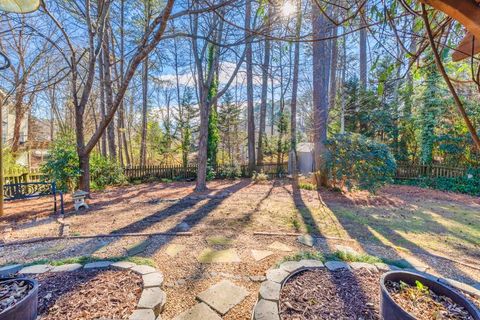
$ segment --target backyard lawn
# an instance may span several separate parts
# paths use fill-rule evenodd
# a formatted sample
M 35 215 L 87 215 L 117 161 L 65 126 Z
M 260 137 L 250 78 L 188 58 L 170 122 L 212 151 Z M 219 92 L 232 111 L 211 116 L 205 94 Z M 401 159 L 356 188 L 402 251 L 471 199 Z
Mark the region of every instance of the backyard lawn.
M 480 282 L 480 199 L 468 196 L 404 186 L 386 186 L 374 196 L 363 192 L 343 194 L 331 191 L 319 192 L 305 190 L 293 197 L 290 183 L 280 180 L 263 184 L 253 184 L 250 180 L 218 181 L 209 183 L 209 192 L 201 194 L 193 193 L 193 183 L 169 183 L 143 184 L 114 188 L 92 194 L 89 210 L 76 213 L 67 204 L 67 214 L 63 219 L 50 213 L 51 203 L 46 199 L 10 203 L 6 215 L 1 224 L 3 240 L 8 243 L 40 237 L 73 236 L 124 233 L 143 233 L 145 236 L 127 236 L 52 240 L 20 245 L 8 245 L 1 249 L 0 263 L 47 261 L 86 256 L 105 259 L 124 256 L 145 257 L 164 274 L 168 299 L 162 316 L 168 319 L 194 305 L 195 295 L 222 279 L 227 278 L 248 290 L 249 295 L 226 315 L 224 319 L 247 319 L 256 300 L 259 284 L 255 277 L 262 277 L 267 270 L 286 257 L 305 251 L 326 254 L 345 248 L 394 261 L 424 268 L 429 272 L 473 284 Z M 300 244 L 295 235 L 307 233 L 318 237 L 314 248 Z M 148 235 L 149 232 L 193 232 L 176 236 Z

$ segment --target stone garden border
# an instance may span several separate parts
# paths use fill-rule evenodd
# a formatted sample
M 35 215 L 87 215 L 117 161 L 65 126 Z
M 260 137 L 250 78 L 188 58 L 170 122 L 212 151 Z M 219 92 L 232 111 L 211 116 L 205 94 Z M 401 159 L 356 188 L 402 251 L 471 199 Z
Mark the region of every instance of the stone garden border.
M 16 274 L 39 274 L 49 272 L 68 272 L 78 270 L 82 268 L 87 270 L 111 268 L 121 270 L 130 270 L 142 276 L 142 292 L 136 308 L 128 320 L 161 320 L 160 314 L 166 302 L 166 294 L 161 288 L 163 283 L 164 277 L 157 269 L 147 265 L 139 265 L 135 263 L 127 261 L 121 261 L 115 262 L 107 261 L 99 261 L 88 263 L 83 266 L 79 263 L 67 264 L 56 266 L 45 264 L 41 264 L 28 266 L 24 266 L 19 264 L 14 265 L 10 265 L 0 268 L 0 276 L 6 276 Z
M 308 270 L 323 268 L 333 271 L 344 268 L 356 270 L 364 268 L 376 272 L 385 272 L 393 270 L 399 270 L 400 268 L 382 263 L 369 264 L 371 263 L 358 262 L 328 261 L 324 263 L 318 260 L 301 260 L 299 261 L 290 261 L 284 262 L 277 268 L 269 269 L 266 273 L 266 280 L 261 283 L 257 301 L 252 311 L 251 320 L 280 320 L 279 307 L 280 292 L 283 286 L 288 280 L 291 277 L 298 273 Z M 415 269 L 406 269 L 406 270 L 419 273 L 434 280 L 448 285 L 472 295 L 480 298 L 480 290 L 466 284 L 447 278 L 440 278 Z

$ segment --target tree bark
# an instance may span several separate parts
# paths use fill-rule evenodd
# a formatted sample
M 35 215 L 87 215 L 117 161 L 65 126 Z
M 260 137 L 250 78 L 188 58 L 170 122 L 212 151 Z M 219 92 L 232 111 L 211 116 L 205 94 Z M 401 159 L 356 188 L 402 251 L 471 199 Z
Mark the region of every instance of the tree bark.
M 297 0 L 296 15 L 296 37 L 297 41 L 295 43 L 294 53 L 292 89 L 291 104 L 291 115 L 290 124 L 291 128 L 290 147 L 291 166 L 293 179 L 293 189 L 296 190 L 298 189 L 298 179 L 297 156 L 297 151 L 296 147 L 297 137 L 296 138 L 297 132 L 296 128 L 297 126 L 297 102 L 298 84 L 299 74 L 300 52 L 300 41 L 299 41 L 301 29 L 302 17 L 302 7 L 301 0 Z
M 366 25 L 367 27 L 366 16 L 366 8 L 362 8 L 360 14 L 360 44 L 359 50 L 360 60 L 359 66 L 360 68 L 360 85 L 363 90 L 367 89 L 367 83 L 368 79 L 367 70 L 367 30 Z
M 317 187 L 323 186 L 327 186 L 328 181 L 327 164 L 327 149 L 325 144 L 327 137 L 328 114 L 329 110 L 328 99 L 329 71 L 330 63 L 329 48 L 328 41 L 317 41 L 313 43 L 312 57 L 313 67 L 313 98 L 314 120 L 314 150 L 315 166 L 317 181 Z M 317 6 L 313 4 L 312 9 L 312 27 L 313 37 L 319 39 L 328 37 L 330 28 L 329 22 Z
M 262 77 L 261 100 L 260 110 L 259 129 L 258 145 L 257 160 L 257 165 L 260 166 L 263 164 L 263 159 L 264 155 L 263 144 L 266 137 L 265 131 L 266 129 L 266 114 L 267 106 L 268 84 L 269 71 L 270 55 L 270 41 L 269 37 L 265 37 L 264 44 L 264 58 L 262 66 Z M 268 35 L 271 29 L 270 23 L 272 23 L 270 19 L 267 23 L 267 27 L 266 34 Z M 268 13 L 268 17 L 272 16 L 273 9 L 271 9 L 272 5 L 269 5 Z
M 255 169 L 255 129 L 254 116 L 253 77 L 252 46 L 251 41 L 252 43 L 250 28 L 252 28 L 251 21 L 251 0 L 246 0 L 246 9 L 245 26 L 246 32 L 245 31 L 246 42 L 246 53 L 247 97 L 247 118 L 248 128 L 247 132 L 248 148 L 248 167 L 251 174 Z
M 148 106 L 148 58 L 147 56 L 143 62 L 142 71 L 142 124 L 141 135 L 140 158 L 140 165 L 145 166 L 147 161 L 147 147 L 146 143 L 147 137 L 147 128 Z

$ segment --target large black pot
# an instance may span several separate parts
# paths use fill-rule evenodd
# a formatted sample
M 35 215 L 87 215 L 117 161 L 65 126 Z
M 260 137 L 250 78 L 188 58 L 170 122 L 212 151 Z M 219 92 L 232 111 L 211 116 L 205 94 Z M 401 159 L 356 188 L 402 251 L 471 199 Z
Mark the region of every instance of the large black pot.
M 463 296 L 444 285 L 438 282 L 433 278 L 428 278 L 416 273 L 405 271 L 392 271 L 384 274 L 381 279 L 381 287 L 380 308 L 382 319 L 387 320 L 415 320 L 415 317 L 401 308 L 392 298 L 389 294 L 385 286 L 386 281 L 393 281 L 395 282 L 402 281 L 410 285 L 415 286 L 415 280 L 419 281 L 437 294 L 451 298 L 455 303 L 469 311 L 475 320 L 480 320 L 480 310 L 472 303 Z
M 25 281 L 31 284 L 33 288 L 29 292 L 22 300 L 13 306 L 7 309 L 0 313 L 0 320 L 34 320 L 37 318 L 38 296 L 38 282 L 32 279 L 22 278 L 0 278 L 0 282 L 12 280 L 21 281 Z

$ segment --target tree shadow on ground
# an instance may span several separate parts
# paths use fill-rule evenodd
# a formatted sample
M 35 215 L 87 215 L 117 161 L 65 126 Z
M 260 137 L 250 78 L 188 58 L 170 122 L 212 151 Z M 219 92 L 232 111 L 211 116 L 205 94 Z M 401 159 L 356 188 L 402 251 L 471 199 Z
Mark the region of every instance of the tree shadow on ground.
M 450 270 L 462 281 L 476 282 L 468 274 L 459 269 L 457 265 L 452 261 L 433 253 L 429 252 L 417 244 L 398 233 L 398 231 L 374 218 L 368 217 L 374 221 L 367 220 L 363 221 L 356 221 L 348 215 L 339 213 L 338 205 L 334 203 L 331 206 L 329 200 L 325 200 L 325 204 L 335 216 L 342 227 L 348 234 L 350 238 L 355 239 L 365 252 L 372 255 L 377 255 L 379 254 L 368 245 L 372 243 L 387 249 L 390 255 L 394 253 L 396 259 L 404 259 L 399 255 L 395 246 L 403 247 L 409 251 L 414 258 L 419 258 L 424 265 L 437 272 L 442 273 L 442 270 L 438 270 L 438 265 L 433 261 L 440 260 L 446 269 Z M 427 226 L 414 228 L 417 233 L 425 232 L 448 233 L 452 232 L 426 215 L 422 216 L 430 224 Z M 352 208 L 358 207 L 355 203 L 351 203 Z M 420 258 L 420 256 L 426 256 L 432 259 Z M 404 227 L 408 230 L 410 226 Z M 339 193 L 339 197 L 343 196 Z
M 119 234 L 118 237 L 108 238 L 104 241 L 103 247 L 110 245 L 122 238 L 120 234 L 125 233 L 139 233 L 150 227 L 154 224 L 160 223 L 168 218 L 180 214 L 186 210 L 196 206 L 206 198 L 189 195 L 180 199 L 176 202 L 164 209 L 142 218 L 123 227 L 112 231 L 108 234 L 112 235 Z M 245 179 L 239 182 L 222 189 L 214 190 L 216 193 L 204 193 L 204 195 L 211 196 L 207 202 L 193 212 L 182 219 L 172 227 L 163 233 L 168 233 L 182 231 L 182 224 L 187 223 L 191 229 L 207 216 L 210 212 L 223 203 L 223 201 L 249 184 L 251 183 Z M 175 238 L 175 236 L 161 235 L 157 235 L 149 237 L 135 246 L 141 247 L 145 246 L 154 253 L 159 250 L 165 245 Z M 93 238 L 70 249 L 73 253 L 77 249 L 88 247 L 96 248 L 90 253 L 91 255 L 100 249 L 94 245 L 100 239 Z M 157 242 L 153 248 L 152 246 L 151 237 L 160 238 L 165 240 L 161 242 Z M 217 198 L 216 194 L 228 192 L 226 196 Z

